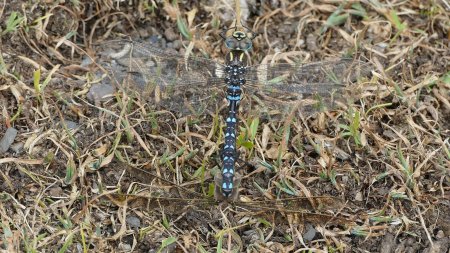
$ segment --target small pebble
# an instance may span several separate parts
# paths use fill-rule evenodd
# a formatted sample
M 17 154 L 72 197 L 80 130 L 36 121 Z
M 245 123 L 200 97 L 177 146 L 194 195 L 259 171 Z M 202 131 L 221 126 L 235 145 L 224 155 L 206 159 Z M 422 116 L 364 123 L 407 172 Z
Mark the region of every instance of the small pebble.
M 445 237 L 445 235 L 443 231 L 444 230 L 439 230 L 436 235 L 437 240 L 438 239 L 441 239 Z
M 390 253 L 388 252 L 393 252 L 394 248 L 396 244 L 395 242 L 395 238 L 391 233 L 387 233 L 383 238 L 381 244 L 380 252 L 385 252 Z
M 134 216 L 127 216 L 126 221 L 128 225 L 131 229 L 139 229 L 140 227 L 140 219 L 138 217 Z
M 124 243 L 123 243 L 119 245 L 119 249 L 120 249 L 125 252 L 127 252 L 131 251 L 132 248 L 130 244 Z
M 76 243 L 76 247 L 77 251 L 75 251 L 81 253 L 84 252 L 83 249 L 83 247 L 81 243 Z
M 306 233 L 304 233 L 303 238 L 305 242 L 308 242 L 313 240 L 317 232 L 317 231 L 313 226 L 308 224 L 307 226 L 307 230 L 308 229 Z
M 96 102 L 100 102 L 110 99 L 108 98 L 114 95 L 115 89 L 112 85 L 103 83 L 104 84 L 101 84 L 93 85 L 90 89 L 87 95 L 88 100 L 92 103 Z
M 363 201 L 362 193 L 361 192 L 357 192 L 359 193 L 356 193 L 355 198 L 355 200 L 359 202 Z
M 146 38 L 150 36 L 150 33 L 149 29 L 145 28 L 138 28 L 138 34 L 141 36 L 139 37 Z
M 67 128 L 73 130 L 71 129 L 75 129 L 78 128 L 78 124 L 75 122 L 69 120 L 65 120 L 64 123 L 66 124 Z
M 182 44 L 180 40 L 177 40 L 173 41 L 173 48 L 177 50 L 181 48 L 182 46 Z
M 19 154 L 23 149 L 24 145 L 24 143 L 20 142 L 19 143 L 15 143 L 10 146 L 10 148 L 15 154 Z
M 158 35 L 154 35 L 150 36 L 148 40 L 149 40 L 149 42 L 153 44 L 157 44 L 159 42 L 160 38 Z
M 173 41 L 177 39 L 178 39 L 178 35 L 174 32 L 172 28 L 167 28 L 169 29 L 166 29 L 164 33 L 165 37 L 168 41 Z
M 94 62 L 92 60 L 90 57 L 84 56 L 80 65 L 82 67 L 88 67 L 88 65 L 89 65 Z
M 342 182 L 343 184 L 347 184 L 349 179 L 349 177 L 347 176 L 343 176 L 342 178 Z
M 315 35 L 311 33 L 307 35 L 306 41 L 307 49 L 310 51 L 316 51 L 318 49 L 317 44 L 317 39 Z
M 166 39 L 162 38 L 161 37 L 160 44 L 162 49 L 163 47 L 163 49 L 167 48 L 167 43 Z
M 49 190 L 49 195 L 52 197 L 61 197 L 63 194 L 63 189 L 60 187 L 54 187 Z
M 14 128 L 8 128 L 0 141 L 0 154 L 6 152 L 10 147 L 17 135 L 18 131 Z

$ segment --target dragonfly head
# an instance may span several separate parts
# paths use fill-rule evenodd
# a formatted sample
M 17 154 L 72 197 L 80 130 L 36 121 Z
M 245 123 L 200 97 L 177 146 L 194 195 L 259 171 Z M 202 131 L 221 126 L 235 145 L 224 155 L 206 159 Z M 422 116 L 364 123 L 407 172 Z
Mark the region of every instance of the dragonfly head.
M 225 44 L 228 49 L 232 50 L 236 50 L 247 51 L 251 49 L 253 44 L 252 45 L 252 40 L 256 35 L 256 34 L 246 27 L 239 27 L 242 28 L 246 28 L 244 29 L 239 29 L 238 27 L 234 27 L 227 30 L 224 30 L 221 34 L 221 35 L 225 40 Z M 234 29 L 234 30 L 230 36 L 226 36 L 227 31 L 232 30 L 230 29 Z
M 252 47 L 252 41 L 244 34 L 246 33 L 238 32 L 234 32 L 232 36 L 225 39 L 225 44 L 228 49 L 233 50 L 237 50 L 246 51 L 251 49 Z

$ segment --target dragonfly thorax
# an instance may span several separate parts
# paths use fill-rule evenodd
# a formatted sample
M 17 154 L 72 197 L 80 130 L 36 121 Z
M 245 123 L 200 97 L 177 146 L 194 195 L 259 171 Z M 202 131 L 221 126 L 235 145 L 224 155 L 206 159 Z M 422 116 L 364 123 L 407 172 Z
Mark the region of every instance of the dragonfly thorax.
M 246 82 L 245 78 L 241 77 L 233 76 L 229 77 L 225 77 L 225 79 L 224 79 L 226 84 L 229 85 L 240 86 L 245 85 Z
M 245 66 L 244 68 L 240 62 L 237 63 L 233 62 L 230 64 L 228 64 L 225 68 L 225 72 L 226 70 L 227 74 L 237 75 L 239 74 L 241 75 L 245 73 Z
M 226 64 L 227 66 L 225 70 L 232 71 L 245 71 L 245 67 L 247 64 L 247 58 L 245 54 L 245 51 L 239 50 L 233 50 L 229 52 L 228 52 L 226 56 Z

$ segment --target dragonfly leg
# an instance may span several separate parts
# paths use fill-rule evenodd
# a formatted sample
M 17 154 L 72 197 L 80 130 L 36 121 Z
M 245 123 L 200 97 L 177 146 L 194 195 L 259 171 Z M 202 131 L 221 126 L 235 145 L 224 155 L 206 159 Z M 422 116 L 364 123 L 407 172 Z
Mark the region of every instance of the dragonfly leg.
M 229 29 L 225 28 L 227 27 L 222 27 L 222 31 L 219 35 L 225 40 L 227 38 L 226 33 Z
M 242 166 L 239 166 L 238 171 L 241 171 L 245 169 L 246 168 L 248 168 L 252 170 L 256 169 L 256 167 L 252 164 L 250 162 L 244 161 L 245 160 L 239 158 L 238 156 L 236 159 L 238 163 L 243 164 Z

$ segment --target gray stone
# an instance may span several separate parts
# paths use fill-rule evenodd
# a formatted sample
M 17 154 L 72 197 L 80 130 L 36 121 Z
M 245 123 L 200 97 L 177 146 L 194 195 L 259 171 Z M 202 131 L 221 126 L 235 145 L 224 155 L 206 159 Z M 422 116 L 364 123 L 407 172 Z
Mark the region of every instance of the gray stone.
M 394 251 L 394 248 L 396 244 L 395 241 L 395 237 L 390 233 L 388 233 L 383 237 L 381 245 L 380 252 L 384 252 L 389 253 Z
M 75 129 L 78 128 L 78 124 L 75 122 L 69 120 L 65 120 L 64 124 L 65 123 L 67 127 L 67 128 L 73 130 L 71 129 Z
M 85 67 L 87 67 L 94 62 L 92 60 L 90 57 L 86 56 L 84 56 L 80 65 L 80 66 Z
M 317 39 L 316 35 L 315 35 L 311 33 L 307 35 L 306 41 L 307 49 L 310 51 L 314 51 L 318 50 L 317 43 Z
M 443 230 L 439 230 L 436 235 L 437 240 L 438 239 L 441 239 L 445 237 L 445 234 Z
M 178 34 L 174 32 L 175 31 L 171 28 L 169 28 L 165 30 L 164 34 L 167 40 L 169 41 L 173 41 L 177 39 L 178 38 Z
M 450 244 L 450 238 L 446 237 L 438 240 L 434 242 L 434 244 L 426 248 L 423 252 L 426 253 L 434 253 L 449 252 Z
M 92 103 L 96 102 L 100 102 L 108 100 L 109 98 L 113 96 L 115 91 L 115 87 L 109 84 L 101 83 L 103 84 L 97 84 L 92 86 L 89 91 L 87 95 L 88 100 Z
M 305 234 L 304 232 L 303 239 L 306 242 L 312 241 L 314 238 L 317 232 L 317 230 L 311 225 L 309 224 L 305 227 L 307 227 L 307 230 Z
M 182 42 L 180 40 L 177 40 L 173 41 L 173 47 L 175 50 L 179 50 L 182 46 Z
M 76 249 L 77 251 L 76 252 L 82 253 L 83 251 L 83 247 L 81 243 L 76 243 Z
M 363 196 L 361 192 L 359 191 L 358 191 L 355 196 L 355 201 L 362 202 L 363 200 Z
M 8 128 L 0 141 L 0 153 L 3 153 L 7 151 L 10 147 L 17 135 L 17 131 L 18 132 L 15 128 Z
M 133 229 L 139 229 L 140 227 L 140 219 L 138 217 L 134 216 L 127 216 L 126 219 L 126 221 L 129 227 Z
M 120 249 L 124 252 L 131 252 L 132 248 L 130 244 L 124 243 L 123 243 L 119 245 L 119 249 Z
M 153 35 L 149 38 L 149 42 L 153 44 L 155 44 L 159 42 L 161 38 L 159 38 L 161 37 L 157 35 Z
M 10 146 L 10 148 L 15 154 L 19 154 L 23 149 L 24 145 L 24 143 L 20 142 L 16 143 L 15 143 Z

